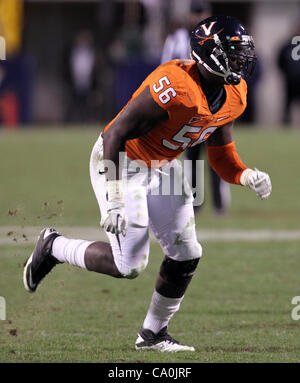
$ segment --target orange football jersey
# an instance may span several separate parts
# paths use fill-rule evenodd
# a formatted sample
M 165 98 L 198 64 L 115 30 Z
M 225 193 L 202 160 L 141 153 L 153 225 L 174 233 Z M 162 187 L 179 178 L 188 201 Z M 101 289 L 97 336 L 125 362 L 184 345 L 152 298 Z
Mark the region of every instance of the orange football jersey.
M 133 95 L 129 103 L 148 86 L 155 102 L 169 113 L 169 119 L 157 125 L 145 135 L 126 142 L 126 153 L 131 160 L 143 160 L 149 167 L 160 167 L 166 160 L 170 161 L 178 156 L 188 147 L 204 142 L 217 128 L 234 120 L 243 113 L 246 106 L 247 83 L 242 79 L 238 86 L 225 85 L 226 100 L 220 110 L 214 114 L 211 113 L 205 96 L 201 88 L 199 74 L 196 62 L 192 60 L 173 60 L 161 65 L 148 76 Z M 114 120 L 105 127 L 105 132 L 111 125 Z M 125 106 L 120 113 L 127 107 Z

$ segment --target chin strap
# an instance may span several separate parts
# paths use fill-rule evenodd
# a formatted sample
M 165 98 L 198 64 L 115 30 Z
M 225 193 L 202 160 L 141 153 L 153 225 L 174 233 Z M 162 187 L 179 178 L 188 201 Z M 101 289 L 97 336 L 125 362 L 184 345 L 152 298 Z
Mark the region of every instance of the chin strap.
M 196 59 L 202 65 L 211 73 L 220 76 L 224 78 L 225 83 L 232 85 L 238 85 L 241 80 L 241 75 L 238 74 L 230 70 L 228 59 L 227 55 L 223 49 L 219 38 L 217 34 L 214 34 L 214 40 L 217 45 L 217 47 L 213 49 L 212 53 L 211 53 L 210 57 L 215 63 L 222 73 L 218 72 L 214 70 L 210 67 L 201 59 L 199 55 L 197 55 L 193 49 L 192 54 Z M 222 56 L 226 64 L 226 68 L 221 64 L 217 57 Z
M 226 83 L 230 85 L 238 85 L 240 83 L 241 79 L 241 75 L 239 75 L 233 72 L 231 72 L 227 74 L 224 78 Z

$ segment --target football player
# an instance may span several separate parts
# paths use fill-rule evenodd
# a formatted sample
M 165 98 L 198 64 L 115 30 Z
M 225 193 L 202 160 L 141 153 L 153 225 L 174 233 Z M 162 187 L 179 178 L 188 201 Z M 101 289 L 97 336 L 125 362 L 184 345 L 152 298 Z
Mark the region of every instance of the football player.
M 253 40 L 241 23 L 232 17 L 217 16 L 208 18 L 197 25 L 191 36 L 191 60 L 174 60 L 161 65 L 149 75 L 133 95 L 130 101 L 104 130 L 95 144 L 91 154 L 90 167 L 91 182 L 101 211 L 101 225 L 106 231 L 109 242 L 69 239 L 50 228 L 42 230 L 36 246 L 24 269 L 24 286 L 29 291 L 34 293 L 42 280 L 56 264 L 65 262 L 89 270 L 119 278 L 135 278 L 146 268 L 149 254 L 149 228 L 151 228 L 165 255 L 158 273 L 149 308 L 135 343 L 136 350 L 157 350 L 163 352 L 194 351 L 194 347 L 182 344 L 169 335 L 167 330 L 169 321 L 178 310 L 202 254 L 202 249 L 197 240 L 194 219 L 192 190 L 184 187 L 184 193 L 177 193 L 172 189 L 169 194 L 159 192 L 166 176 L 170 181 L 180 179 L 181 165 L 177 158 L 186 148 L 205 142 L 209 161 L 221 178 L 230 183 L 249 187 L 262 199 L 268 198 L 271 192 L 270 178 L 266 173 L 245 166 L 236 151 L 232 134 L 234 121 L 246 108 L 246 84 L 242 76 L 251 75 L 255 64 L 254 45 Z M 125 151 L 123 161 L 118 155 Z

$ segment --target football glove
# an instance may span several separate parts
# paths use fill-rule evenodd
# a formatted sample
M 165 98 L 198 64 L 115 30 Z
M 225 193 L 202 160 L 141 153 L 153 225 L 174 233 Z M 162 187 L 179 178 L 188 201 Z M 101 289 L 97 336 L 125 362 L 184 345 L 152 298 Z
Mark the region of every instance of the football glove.
M 245 169 L 241 175 L 240 179 L 240 183 L 245 186 L 247 186 L 251 189 L 255 191 L 258 196 L 262 199 L 266 199 L 270 196 L 272 189 L 272 187 L 269 175 L 267 173 L 259 171 L 258 169 L 254 168 L 254 170 L 247 168 L 249 169 Z
M 115 181 L 107 181 L 107 193 L 108 197 L 107 206 L 107 214 L 102 217 L 100 224 L 104 229 L 104 230 L 113 234 L 121 234 L 125 237 L 128 224 L 127 219 L 125 212 L 124 205 L 122 189 L 122 181 L 117 180 Z

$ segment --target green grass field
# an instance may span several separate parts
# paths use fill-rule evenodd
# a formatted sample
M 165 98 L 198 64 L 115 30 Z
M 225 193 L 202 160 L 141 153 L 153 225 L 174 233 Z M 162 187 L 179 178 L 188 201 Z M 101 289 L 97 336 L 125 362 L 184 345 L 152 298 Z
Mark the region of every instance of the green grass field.
M 36 294 L 29 294 L 24 290 L 22 280 L 23 262 L 33 249 L 33 245 L 7 231 L 10 244 L 0 244 L 0 295 L 6 299 L 6 320 L 0 320 L 0 362 L 269 362 L 300 362 L 300 321 L 291 320 L 292 298 L 299 295 L 299 241 L 202 241 L 204 254 L 180 310 L 170 323 L 169 332 L 181 341 L 194 345 L 196 353 L 162 354 L 134 351 L 134 342 L 147 310 L 153 290 L 155 278 L 163 256 L 158 244 L 152 243 L 149 267 L 136 280 L 118 280 L 61 264 L 46 279 Z M 12 227 L 36 226 L 36 235 L 45 226 L 63 227 L 68 226 L 97 227 L 99 220 L 98 207 L 90 185 L 88 169 L 90 151 L 99 131 L 95 129 L 83 127 L 79 129 L 26 129 L 11 133 L 0 131 L 0 172 L 1 176 L 0 225 L 4 231 Z M 267 171 L 272 178 L 273 194 L 268 201 L 260 201 L 252 191 L 232 185 L 232 201 L 229 214 L 220 218 L 213 215 L 210 200 L 209 185 L 207 185 L 203 212 L 197 218 L 197 229 L 204 229 L 296 231 L 300 229 L 299 132 L 295 131 L 237 127 L 235 136 L 238 152 L 247 165 Z

